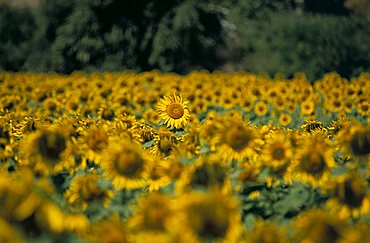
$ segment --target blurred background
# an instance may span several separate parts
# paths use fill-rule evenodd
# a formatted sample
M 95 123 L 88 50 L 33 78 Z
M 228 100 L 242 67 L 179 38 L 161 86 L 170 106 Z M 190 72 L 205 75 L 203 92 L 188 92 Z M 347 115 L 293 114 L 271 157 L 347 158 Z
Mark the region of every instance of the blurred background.
M 183 0 L 39 0 L 0 0 L 0 70 L 40 72 L 54 71 L 68 74 L 75 70 L 92 71 L 122 71 L 128 69 L 139 71 L 158 69 L 162 71 L 182 73 L 200 69 L 264 73 L 272 76 L 279 73 L 289 78 L 296 72 L 304 72 L 310 80 L 321 78 L 324 73 L 335 71 L 345 77 L 351 77 L 365 71 L 370 72 L 370 0 L 364 0 Z

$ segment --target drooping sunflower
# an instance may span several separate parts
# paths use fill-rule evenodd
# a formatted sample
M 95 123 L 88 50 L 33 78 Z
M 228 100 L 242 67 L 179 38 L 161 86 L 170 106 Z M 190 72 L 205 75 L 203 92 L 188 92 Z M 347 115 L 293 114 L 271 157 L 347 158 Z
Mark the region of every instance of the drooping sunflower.
M 346 222 L 320 209 L 311 209 L 311 210 L 304 212 L 298 216 L 294 222 L 295 230 L 294 238 L 295 238 L 297 242 L 318 242 L 322 243 L 331 242 L 338 242 L 343 236 L 344 231 L 346 228 Z
M 329 142 L 324 133 L 320 132 L 316 132 L 302 140 L 302 145 L 297 150 L 297 152 L 292 164 L 292 172 L 295 179 L 304 183 L 307 183 L 313 186 L 317 186 L 321 185 L 327 181 L 329 177 L 331 168 L 335 166 L 335 163 L 333 155 L 334 150 L 333 146 Z
M 178 198 L 175 203 L 176 216 L 173 220 L 171 230 L 178 233 L 181 233 L 183 242 L 238 242 L 242 230 L 241 223 L 239 203 L 235 198 L 216 191 L 212 191 L 207 193 L 201 192 L 194 192 L 189 194 L 185 194 Z
M 127 140 L 122 141 L 118 138 L 112 140 L 104 151 L 102 155 L 102 159 L 101 166 L 104 171 L 104 173 L 107 177 L 112 179 L 112 184 L 115 189 L 134 189 L 144 187 L 146 184 L 146 180 L 149 176 L 150 170 L 153 164 L 153 161 L 150 155 L 141 149 L 138 144 L 132 142 Z
M 158 130 L 158 134 L 155 136 L 154 141 L 154 145 L 150 152 L 154 155 L 158 156 L 167 157 L 171 155 L 177 148 L 182 138 L 177 136 L 166 128 L 163 127 Z
M 330 210 L 341 218 L 347 219 L 348 217 L 352 217 L 356 218 L 362 215 L 367 215 L 370 210 L 370 195 L 367 189 L 367 181 L 360 176 L 356 173 L 352 173 L 334 179 L 331 184 L 327 185 L 328 192 L 331 197 L 326 204 Z
M 184 101 L 181 95 L 178 95 L 174 94 L 170 96 L 165 96 L 164 98 L 160 100 L 159 104 L 157 105 L 157 109 L 159 113 L 160 118 L 162 118 L 167 126 L 171 128 L 184 128 L 186 125 L 190 116 L 190 112 L 188 106 L 189 101 Z

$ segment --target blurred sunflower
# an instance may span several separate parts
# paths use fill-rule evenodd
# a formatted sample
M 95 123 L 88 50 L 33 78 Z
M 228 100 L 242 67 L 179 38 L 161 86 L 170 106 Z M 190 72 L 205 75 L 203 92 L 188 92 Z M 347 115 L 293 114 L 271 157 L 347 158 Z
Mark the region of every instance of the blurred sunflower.
M 226 161 L 230 161 L 235 160 L 242 161 L 253 154 L 259 145 L 257 140 L 259 139 L 257 129 L 247 124 L 241 120 L 232 120 L 230 119 L 225 121 L 224 125 L 217 133 L 215 138 L 217 142 L 217 147 L 221 157 Z
M 348 152 L 357 157 L 365 157 L 369 155 L 370 153 L 370 130 L 369 126 L 365 126 L 358 124 L 352 124 L 352 126 L 349 126 L 339 132 L 337 138 L 339 145 L 341 145 L 342 149 L 346 150 Z
M 153 161 L 150 155 L 146 153 L 136 144 L 130 141 L 122 141 L 118 138 L 112 140 L 104 151 L 102 155 L 101 167 L 102 167 L 106 176 L 112 180 L 113 187 L 116 189 L 132 189 L 141 188 L 145 186 L 147 182 L 146 181 L 149 175 L 151 169 L 153 165 Z
M 19 233 L 18 233 L 14 227 L 5 220 L 1 218 L 0 219 L 0 242 L 9 243 L 20 243 L 25 242 L 27 241 L 23 240 Z
M 261 101 L 257 103 L 256 102 L 254 110 L 257 116 L 263 116 L 267 114 L 268 110 L 267 104 L 265 102 Z
M 28 135 L 24 138 L 24 142 L 20 149 L 21 157 L 20 164 L 30 166 L 35 172 L 43 174 L 51 172 L 53 173 L 60 172 L 64 169 L 68 169 L 74 166 L 75 162 L 74 157 L 72 152 L 71 154 L 72 145 L 71 141 L 66 137 L 65 133 L 62 129 L 50 127 L 32 133 Z
M 176 192 L 179 194 L 189 191 L 199 190 L 218 189 L 225 193 L 231 191 L 231 186 L 226 165 L 219 160 L 216 156 L 200 158 L 191 164 L 185 167 L 181 174 L 179 179 L 176 184 Z
M 115 242 L 126 243 L 131 242 L 131 235 L 128 230 L 126 225 L 118 215 L 110 215 L 107 219 L 98 221 L 91 225 L 87 232 L 82 235 L 83 239 L 89 242 L 102 242 L 111 243 Z
M 289 241 L 284 228 L 281 228 L 270 222 L 265 222 L 261 220 L 258 220 L 255 225 L 253 230 L 245 233 L 243 238 L 245 238 L 246 239 L 242 242 L 249 243 L 253 243 L 257 242 L 260 243 L 288 243 Z
M 167 126 L 171 128 L 183 128 L 185 127 L 190 116 L 190 112 L 188 106 L 189 101 L 183 101 L 182 95 L 178 95 L 174 94 L 170 96 L 165 96 L 164 98 L 160 100 L 159 104 L 157 105 L 157 109 L 159 113 L 160 118 L 162 118 Z
M 166 195 L 158 192 L 154 192 L 142 197 L 137 204 L 135 204 L 133 209 L 134 213 L 128 220 L 128 225 L 132 230 L 133 232 L 152 231 L 160 232 L 164 233 L 171 227 L 170 223 L 170 219 L 173 215 L 173 211 L 172 200 Z
M 330 184 L 326 186 L 330 197 L 326 204 L 330 210 L 341 218 L 347 219 L 348 217 L 352 217 L 357 218 L 362 215 L 368 215 L 370 208 L 370 195 L 367 188 L 367 181 L 358 174 L 354 173 L 335 178 Z
M 329 214 L 322 210 L 318 209 L 311 209 L 311 210 L 304 212 L 300 215 L 294 220 L 295 232 L 294 238 L 298 242 L 314 242 L 319 243 L 338 242 L 343 236 L 346 225 L 345 221 L 339 219 L 335 216 Z
M 350 228 L 349 228 L 343 233 L 343 237 L 340 239 L 339 243 L 361 243 L 366 242 L 367 239 L 368 241 L 368 237 L 370 230 L 370 225 L 364 222 L 360 222 L 358 223 Z
M 163 127 L 158 130 L 157 136 L 155 136 L 154 141 L 154 145 L 151 150 L 152 154 L 164 157 L 166 157 L 170 156 L 173 152 L 173 151 L 177 150 L 179 144 L 182 140 L 182 138 L 177 136 L 166 128 Z
M 315 132 L 310 136 L 306 137 L 302 142 L 303 142 L 302 146 L 297 149 L 296 155 L 293 161 L 292 168 L 292 172 L 295 179 L 302 182 L 307 183 L 313 186 L 321 185 L 327 181 L 329 177 L 331 168 L 335 166 L 334 156 L 333 158 L 334 148 L 325 137 L 325 134 L 321 132 Z
M 279 118 L 279 123 L 283 126 L 289 126 L 291 124 L 292 120 L 291 116 L 289 114 L 285 113 L 284 113 L 280 115 Z
M 92 174 L 87 174 L 83 176 L 77 176 L 72 179 L 69 189 L 65 192 L 65 196 L 70 204 L 74 206 L 83 210 L 86 210 L 91 202 L 97 202 L 101 203 L 105 207 L 107 207 L 111 200 L 114 194 L 113 192 L 107 189 L 101 188 L 98 181 L 102 179 L 97 173 L 90 173 Z
M 175 203 L 176 216 L 172 224 L 171 230 L 177 232 L 181 232 L 183 242 L 238 242 L 242 229 L 241 224 L 239 204 L 235 198 L 216 191 L 215 192 L 183 194 Z

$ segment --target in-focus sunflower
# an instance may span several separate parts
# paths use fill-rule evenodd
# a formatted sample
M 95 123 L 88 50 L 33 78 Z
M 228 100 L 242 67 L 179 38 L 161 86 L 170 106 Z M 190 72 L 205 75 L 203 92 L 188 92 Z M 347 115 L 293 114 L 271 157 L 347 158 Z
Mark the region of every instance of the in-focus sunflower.
M 295 230 L 295 238 L 297 242 L 317 242 L 321 243 L 334 242 L 338 242 L 343 236 L 344 230 L 346 229 L 346 225 L 344 221 L 340 219 L 333 215 L 329 214 L 322 210 L 318 209 L 312 209 L 299 215 L 294 222 Z
M 153 161 L 150 155 L 144 152 L 137 144 L 130 141 L 122 141 L 118 139 L 112 139 L 108 146 L 105 150 L 102 155 L 102 159 L 101 166 L 104 171 L 104 173 L 107 177 L 112 179 L 112 184 L 115 189 L 134 189 L 144 187 L 152 166 Z
M 190 116 L 190 112 L 188 106 L 189 101 L 184 101 L 181 95 L 178 95 L 174 94 L 170 96 L 165 96 L 164 98 L 160 100 L 159 104 L 157 105 L 157 109 L 159 113 L 160 118 L 162 118 L 167 126 L 171 128 L 184 128 L 186 125 Z
M 175 203 L 176 216 L 172 225 L 171 230 L 182 234 L 183 242 L 238 242 L 242 229 L 241 224 L 239 203 L 235 198 L 216 191 L 205 193 L 201 193 L 201 192 L 182 195 Z
M 335 178 L 332 184 L 327 186 L 329 189 L 329 193 L 331 197 L 326 204 L 329 209 L 334 213 L 340 217 L 345 219 L 349 217 L 357 218 L 361 215 L 367 215 L 370 210 L 370 195 L 367 188 L 367 181 L 358 174 L 354 173 Z

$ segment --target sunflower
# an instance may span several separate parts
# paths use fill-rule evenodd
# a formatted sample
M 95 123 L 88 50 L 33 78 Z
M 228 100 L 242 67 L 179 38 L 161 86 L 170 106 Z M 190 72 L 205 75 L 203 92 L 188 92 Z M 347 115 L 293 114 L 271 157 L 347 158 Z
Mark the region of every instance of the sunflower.
M 166 128 L 163 127 L 158 130 L 158 134 L 155 137 L 153 141 L 154 141 L 154 145 L 151 150 L 150 152 L 155 155 L 158 156 L 166 157 L 170 156 L 173 152 L 177 150 L 178 146 L 182 139 L 182 138 L 177 136 Z
M 167 126 L 171 128 L 184 128 L 186 125 L 190 116 L 190 112 L 188 106 L 188 101 L 183 101 L 182 95 L 178 95 L 174 94 L 170 96 L 165 96 L 164 98 L 160 100 L 159 104 L 157 105 L 157 109 L 159 113 L 160 118 L 162 118 Z
M 6 221 L 4 219 L 0 218 L 0 242 L 7 242 L 16 243 L 27 242 L 25 241 L 24 241 L 14 227 Z
M 291 116 L 289 114 L 285 113 L 284 113 L 280 115 L 279 118 L 279 123 L 283 126 L 289 126 L 291 124 L 292 120 Z
M 310 115 L 314 112 L 315 104 L 312 100 L 307 100 L 302 103 L 301 104 L 301 111 L 302 115 Z
M 226 192 L 230 191 L 230 180 L 227 174 L 227 168 L 224 164 L 220 162 L 216 156 L 207 157 L 201 158 L 189 165 L 183 170 L 179 179 L 176 184 L 176 193 L 180 194 L 186 191 L 195 190 L 205 190 L 213 188 L 222 189 L 222 191 Z
M 173 211 L 172 200 L 166 195 L 158 192 L 154 192 L 140 198 L 138 202 L 133 209 L 134 213 L 133 216 L 128 219 L 128 224 L 130 228 L 134 231 L 148 231 L 165 232 L 171 227 L 169 219 L 173 216 Z
M 321 243 L 332 242 L 336 242 L 340 240 L 343 236 L 344 231 L 346 228 L 346 223 L 342 220 L 333 215 L 331 215 L 322 210 L 318 209 L 312 209 L 305 212 L 300 215 L 294 220 L 295 232 L 295 238 L 297 242 L 316 242 Z
M 286 232 L 284 228 L 281 228 L 270 222 L 265 222 L 261 220 L 258 220 L 255 225 L 254 229 L 251 231 L 246 233 L 244 237 L 245 239 L 246 240 L 242 242 L 249 243 L 253 243 L 257 242 L 262 243 L 288 243 L 289 241 L 287 237 Z
M 247 124 L 241 120 L 234 120 L 230 119 L 225 121 L 224 125 L 218 132 L 215 138 L 217 142 L 216 145 L 221 156 L 225 161 L 230 161 L 235 160 L 242 161 L 253 154 L 259 145 L 258 142 L 258 134 L 257 129 Z
M 185 194 L 176 200 L 175 204 L 176 216 L 173 220 L 171 230 L 182 234 L 183 242 L 238 242 L 242 230 L 241 223 L 239 203 L 235 198 L 216 191 L 206 193 L 196 192 L 198 193 Z
M 267 104 L 265 102 L 261 101 L 257 103 L 256 102 L 254 110 L 257 116 L 263 116 L 267 114 L 268 110 Z
M 89 242 L 103 242 L 110 243 L 117 242 L 124 243 L 131 242 L 129 233 L 125 221 L 124 223 L 118 215 L 111 215 L 107 219 L 99 221 L 93 224 L 90 228 L 83 236 L 84 239 Z
M 98 174 L 94 173 L 90 173 L 92 174 L 87 174 L 83 176 L 77 176 L 71 181 L 70 188 L 65 192 L 65 196 L 70 204 L 77 208 L 81 208 L 82 210 L 86 210 L 91 202 L 97 202 L 102 203 L 106 208 L 111 200 L 113 196 L 113 192 L 103 188 L 99 187 L 99 181 L 101 178 Z
M 297 149 L 297 153 L 292 165 L 292 173 L 296 180 L 315 186 L 321 185 L 327 181 L 329 177 L 330 173 L 330 169 L 335 166 L 335 162 L 333 156 L 334 149 L 332 145 L 328 141 L 325 137 L 325 134 L 320 132 L 315 132 L 310 136 L 306 137 L 303 141 L 302 147 Z
M 47 129 L 41 129 L 28 135 L 24 140 L 24 142 L 21 148 L 21 157 L 20 164 L 30 166 L 35 172 L 43 174 L 60 172 L 64 169 L 68 169 L 74 166 L 75 162 L 73 153 L 72 149 L 73 145 L 71 141 L 67 139 L 64 131 L 58 128 L 53 128 L 51 127 Z
M 148 178 L 150 171 L 153 162 L 151 156 L 143 151 L 138 145 L 130 141 L 122 141 L 118 138 L 112 140 L 104 151 L 102 155 L 102 159 L 101 166 L 103 169 L 106 176 L 112 180 L 113 187 L 116 189 L 134 189 L 144 187 L 146 184 L 146 179 Z
M 283 177 L 284 181 L 288 184 L 292 183 L 291 175 L 289 166 L 293 157 L 293 148 L 289 139 L 284 134 L 274 133 L 271 139 L 268 139 L 263 150 L 261 157 L 262 162 L 265 167 L 271 168 L 271 173 L 272 173 L 271 177 L 267 179 L 269 187 L 270 185 L 279 183 L 276 181 L 279 177 Z
M 370 195 L 367 189 L 367 181 L 358 174 L 354 173 L 335 178 L 332 184 L 327 186 L 328 192 L 332 197 L 327 201 L 326 205 L 330 210 L 341 218 L 355 217 L 356 218 L 362 215 L 367 215 L 370 210 Z
M 343 234 L 343 238 L 341 239 L 340 239 L 339 243 L 363 243 L 365 239 L 368 239 L 369 232 L 370 232 L 370 225 L 364 222 L 360 222 L 358 223 L 352 227 L 347 229 Z
M 151 167 L 147 181 L 148 187 L 149 192 L 157 191 L 161 188 L 163 188 L 170 184 L 172 180 L 168 172 L 168 161 L 158 161 Z
M 346 150 L 348 152 L 357 157 L 365 157 L 369 155 L 370 153 L 370 129 L 367 125 L 367 127 L 360 124 L 354 124 L 351 126 L 347 126 L 346 129 L 343 129 L 339 132 L 337 137 L 339 145 L 341 145 L 342 149 Z
M 310 133 L 316 130 L 325 130 L 325 127 L 324 127 L 322 122 L 313 120 L 305 120 L 305 123 L 300 127 L 304 130 L 303 131 Z
M 108 128 L 105 126 L 99 125 L 101 126 L 93 125 L 86 129 L 83 133 L 83 134 L 79 139 L 80 145 L 81 143 L 85 152 L 85 158 L 89 161 L 99 163 L 101 158 L 101 153 L 108 143 Z

